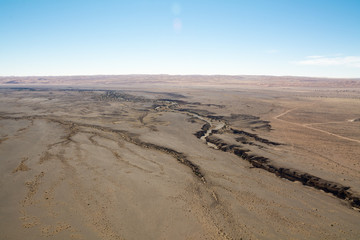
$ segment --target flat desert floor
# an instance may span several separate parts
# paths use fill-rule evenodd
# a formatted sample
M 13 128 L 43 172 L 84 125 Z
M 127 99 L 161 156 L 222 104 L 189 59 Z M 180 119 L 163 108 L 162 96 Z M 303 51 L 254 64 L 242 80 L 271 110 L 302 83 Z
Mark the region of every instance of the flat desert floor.
M 0 239 L 215 239 L 360 239 L 360 80 L 331 80 L 299 78 L 200 76 L 136 76 L 114 76 L 27 78 L 0 78 Z

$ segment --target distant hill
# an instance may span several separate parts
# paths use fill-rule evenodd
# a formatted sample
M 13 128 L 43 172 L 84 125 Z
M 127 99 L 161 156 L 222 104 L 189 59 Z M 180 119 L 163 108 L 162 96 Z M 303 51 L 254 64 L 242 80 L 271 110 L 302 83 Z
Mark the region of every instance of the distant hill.
M 360 78 L 323 78 L 305 77 L 283 76 L 271 76 L 229 75 L 94 75 L 92 76 L 50 76 L 8 77 L 0 77 L 0 85 L 49 85 L 72 86 L 82 86 L 86 85 L 95 86 L 134 86 L 138 85 L 165 86 L 170 86 L 174 85 L 181 86 L 220 86 L 224 87 L 247 86 L 270 87 L 312 87 L 345 88 L 360 88 Z

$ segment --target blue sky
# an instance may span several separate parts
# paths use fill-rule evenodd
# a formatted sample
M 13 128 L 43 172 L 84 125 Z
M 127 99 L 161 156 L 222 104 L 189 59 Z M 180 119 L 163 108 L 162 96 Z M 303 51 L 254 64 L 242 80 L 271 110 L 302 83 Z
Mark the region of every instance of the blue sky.
M 360 77 L 360 0 L 354 0 L 192 0 L 176 1 L 140 0 L 0 0 L 0 76 L 53 75 L 126 74 L 232 74 L 319 76 L 334 77 Z

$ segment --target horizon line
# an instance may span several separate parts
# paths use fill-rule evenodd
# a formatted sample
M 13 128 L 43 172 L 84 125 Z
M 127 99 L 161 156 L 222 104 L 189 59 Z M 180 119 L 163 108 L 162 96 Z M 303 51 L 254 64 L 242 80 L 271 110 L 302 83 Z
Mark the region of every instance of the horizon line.
M 77 74 L 55 75 L 0 75 L 0 78 L 6 78 L 11 77 L 15 78 L 38 77 L 91 77 L 100 76 L 104 77 L 111 76 L 181 76 L 185 77 L 196 76 L 213 76 L 236 77 L 244 77 L 242 76 L 251 77 L 276 77 L 283 78 L 287 77 L 304 78 L 328 79 L 341 79 L 356 80 L 360 80 L 360 76 L 358 77 L 337 77 L 319 76 L 315 76 L 293 75 L 277 75 L 255 74 L 173 74 L 159 73 L 153 74 L 143 73 L 139 74 L 133 73 L 134 74 L 129 73 L 131 74 Z

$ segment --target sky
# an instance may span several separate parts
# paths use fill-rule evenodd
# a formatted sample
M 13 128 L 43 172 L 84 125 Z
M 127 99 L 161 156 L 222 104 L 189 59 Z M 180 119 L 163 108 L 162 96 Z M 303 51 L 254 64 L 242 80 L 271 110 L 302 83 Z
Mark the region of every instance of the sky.
M 121 74 L 219 74 L 230 75 L 262 75 L 360 78 L 360 0 L 185 0 L 181 1 L 151 0 L 0 0 L 0 76 L 27 76 Z

